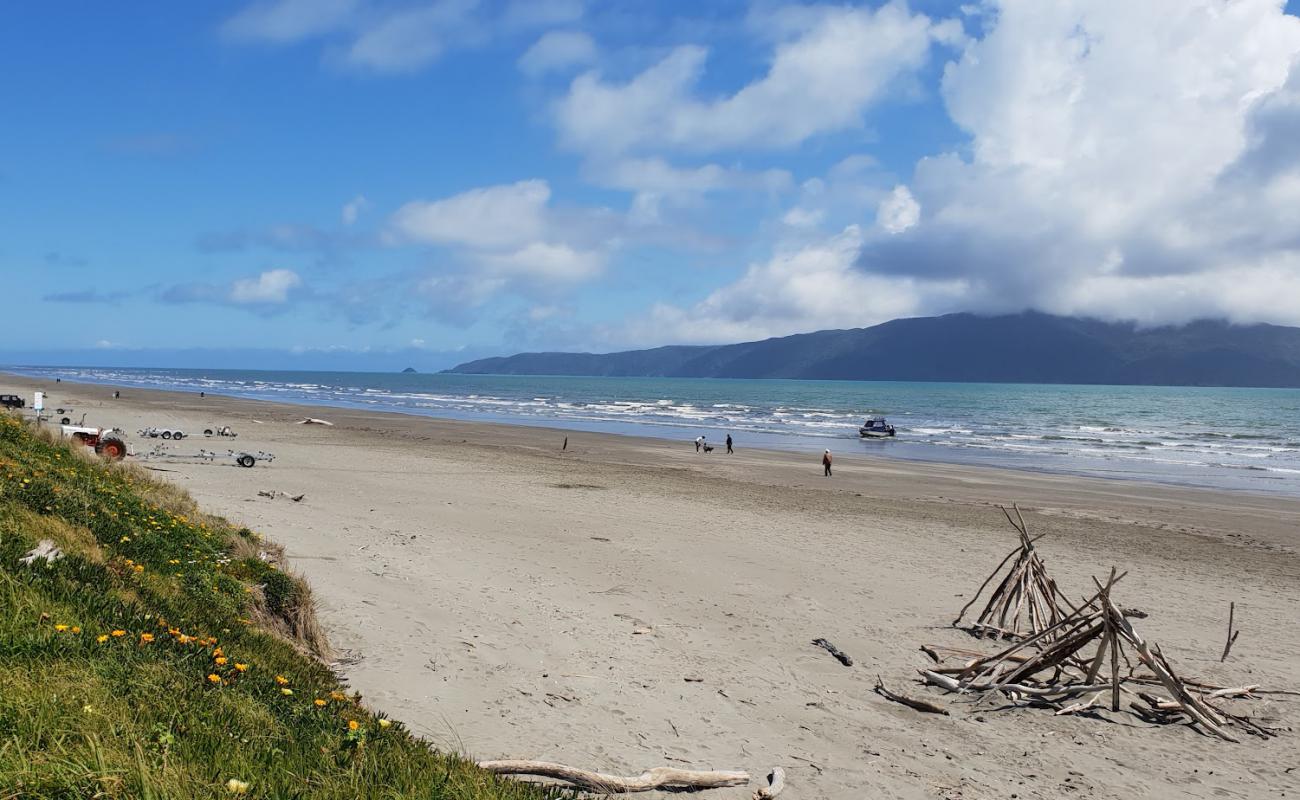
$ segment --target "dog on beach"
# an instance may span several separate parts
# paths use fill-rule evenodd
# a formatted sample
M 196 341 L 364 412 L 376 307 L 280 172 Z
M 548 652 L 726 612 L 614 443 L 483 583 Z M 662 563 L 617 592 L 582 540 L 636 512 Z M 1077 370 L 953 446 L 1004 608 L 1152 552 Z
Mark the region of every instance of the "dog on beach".
M 714 447 L 710 445 L 703 445 L 703 450 L 706 454 L 711 453 L 714 449 Z

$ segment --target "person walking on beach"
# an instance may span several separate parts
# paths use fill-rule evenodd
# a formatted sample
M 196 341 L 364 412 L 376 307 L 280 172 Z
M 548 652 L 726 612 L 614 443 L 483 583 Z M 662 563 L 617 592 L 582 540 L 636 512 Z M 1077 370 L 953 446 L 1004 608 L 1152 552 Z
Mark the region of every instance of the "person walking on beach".
M 824 476 L 828 477 L 832 476 L 832 456 L 830 450 L 828 449 L 824 451 L 822 462 L 824 469 Z
M 705 437 L 702 435 L 695 440 L 695 448 L 697 453 L 699 453 L 705 441 Z
M 726 447 L 726 454 L 733 454 L 733 442 L 732 438 L 730 434 L 728 434 L 725 441 Z

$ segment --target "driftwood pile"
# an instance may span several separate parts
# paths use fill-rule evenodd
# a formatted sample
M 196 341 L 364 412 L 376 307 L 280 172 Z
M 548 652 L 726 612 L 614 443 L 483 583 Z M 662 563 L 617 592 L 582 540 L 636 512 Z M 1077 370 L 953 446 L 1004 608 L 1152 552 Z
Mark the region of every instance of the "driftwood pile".
M 1053 708 L 1057 715 L 1075 714 L 1106 706 L 1117 713 L 1124 706 L 1148 722 L 1160 724 L 1187 723 L 1227 741 L 1238 742 L 1237 731 L 1267 739 L 1277 733 L 1241 715 L 1230 712 L 1213 701 L 1236 697 L 1252 697 L 1258 686 L 1220 687 L 1179 678 L 1159 648 L 1143 639 L 1129 618 L 1146 615 L 1117 606 L 1112 595 L 1116 585 L 1124 576 L 1112 572 L 1104 584 L 1094 578 L 1095 592 L 1078 606 L 1071 604 L 1048 575 L 1017 508 L 1015 516 L 1003 509 L 1020 538 L 1019 548 L 1004 559 L 977 592 L 976 598 L 1013 562 L 969 632 L 979 637 L 995 636 L 1012 642 L 992 655 L 956 648 L 925 646 L 921 648 L 936 664 L 920 671 L 923 681 L 952 693 L 977 695 L 977 703 L 998 694 L 1016 702 Z M 974 600 L 970 601 L 953 624 L 957 625 Z

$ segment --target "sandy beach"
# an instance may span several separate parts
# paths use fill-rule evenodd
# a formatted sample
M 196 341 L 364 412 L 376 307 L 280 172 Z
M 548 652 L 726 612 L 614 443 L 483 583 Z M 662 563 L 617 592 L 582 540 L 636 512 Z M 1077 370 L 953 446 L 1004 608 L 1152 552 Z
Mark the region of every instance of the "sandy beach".
M 1123 604 L 1149 613 L 1138 625 L 1186 676 L 1229 685 L 1300 689 L 1300 499 L 960 466 L 840 456 L 832 479 L 822 477 L 818 454 L 748 450 L 698 455 L 690 443 L 140 390 L 44 381 L 0 374 L 0 392 L 48 391 L 47 408 L 70 407 L 89 424 L 122 427 L 139 453 L 157 443 L 134 435 L 142 425 L 182 427 L 194 437 L 168 446 L 177 452 L 238 447 L 275 453 L 275 462 L 245 470 L 226 463 L 147 463 L 210 509 L 284 544 L 292 564 L 312 585 L 342 673 L 370 702 L 440 745 L 481 758 L 539 758 L 626 775 L 662 766 L 788 771 L 788 798 L 1254 798 L 1294 796 L 1300 787 L 1295 733 L 1229 745 L 1182 726 L 1153 727 L 1126 713 L 1073 718 L 996 702 L 977 707 L 914 684 L 923 644 L 985 648 L 948 623 L 1016 540 L 995 504 L 1018 502 L 1056 581 L 1074 598 L 1114 566 L 1130 572 L 1116 593 Z M 1300 728 L 1300 698 L 1272 695 L 1238 705 L 1274 727 Z M 878 674 L 892 688 L 946 704 L 952 716 L 923 715 L 872 694 Z M 1220 662 L 1231 601 L 1242 633 L 1226 663 Z M 847 668 L 810 642 L 822 636 L 856 661 Z M 230 424 L 238 440 L 203 439 L 202 428 Z M 749 798 L 752 787 L 708 791 L 709 798 Z M 307 415 L 328 419 L 333 427 L 294 424 Z

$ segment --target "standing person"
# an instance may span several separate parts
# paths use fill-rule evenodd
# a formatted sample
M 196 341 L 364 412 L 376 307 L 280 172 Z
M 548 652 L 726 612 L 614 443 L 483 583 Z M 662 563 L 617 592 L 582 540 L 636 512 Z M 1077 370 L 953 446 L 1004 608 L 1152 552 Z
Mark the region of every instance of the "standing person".
M 822 462 L 824 469 L 824 476 L 828 477 L 832 476 L 832 456 L 830 450 L 826 449 L 823 456 Z
M 695 448 L 697 453 L 699 453 L 705 441 L 705 437 L 702 435 L 697 437 L 695 441 Z
M 732 438 L 729 433 L 726 438 L 726 454 L 733 454 L 733 442 Z

